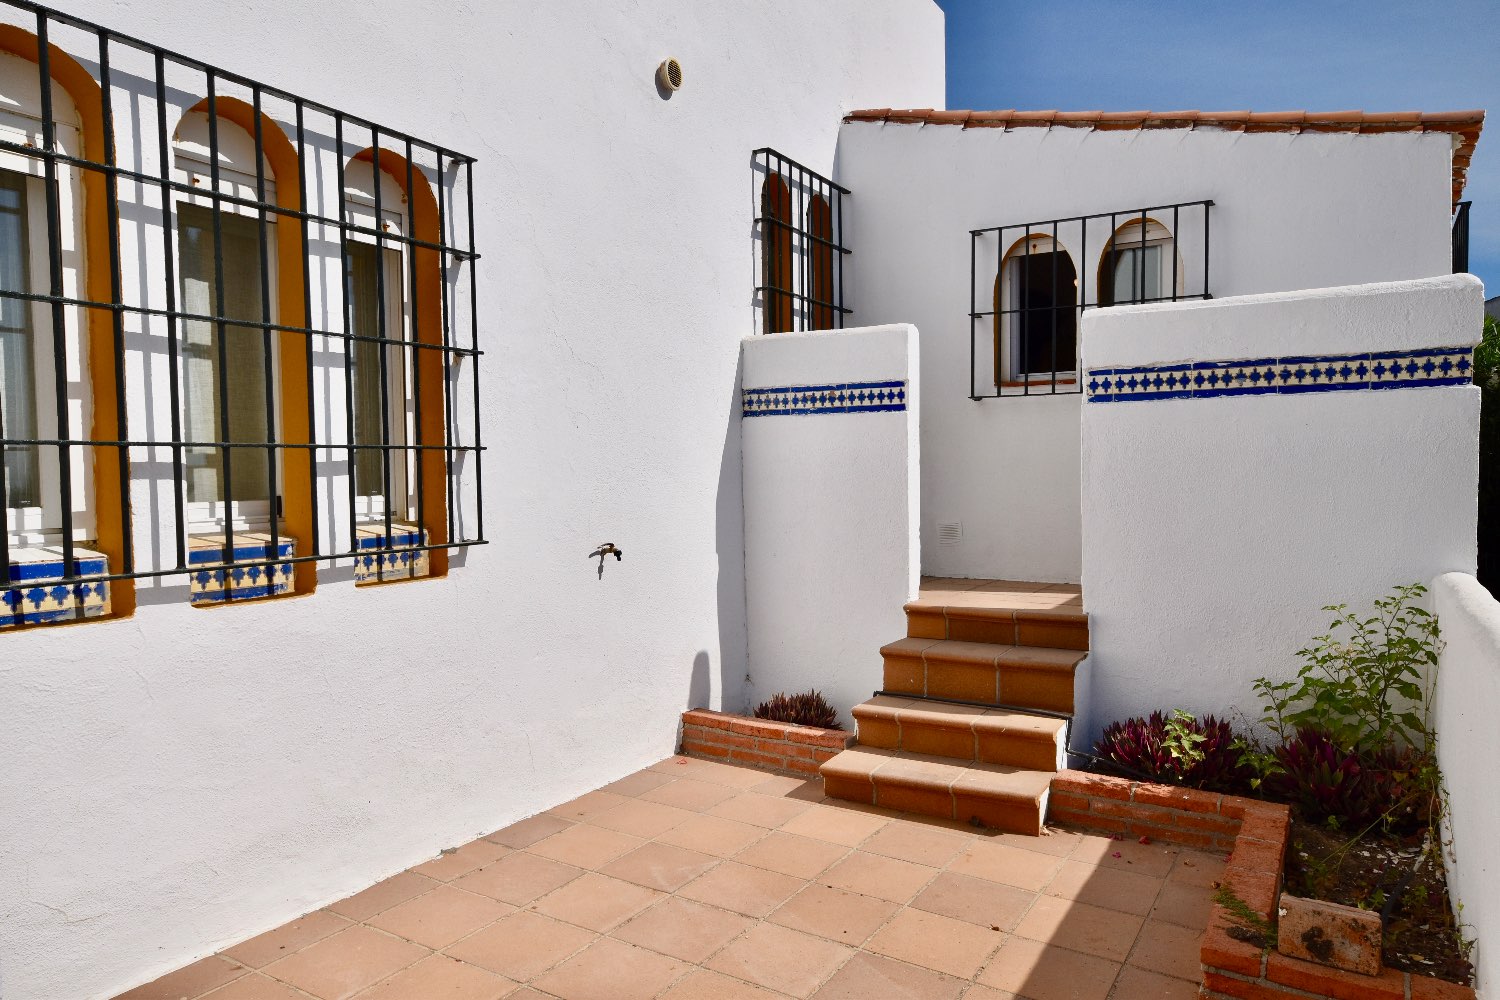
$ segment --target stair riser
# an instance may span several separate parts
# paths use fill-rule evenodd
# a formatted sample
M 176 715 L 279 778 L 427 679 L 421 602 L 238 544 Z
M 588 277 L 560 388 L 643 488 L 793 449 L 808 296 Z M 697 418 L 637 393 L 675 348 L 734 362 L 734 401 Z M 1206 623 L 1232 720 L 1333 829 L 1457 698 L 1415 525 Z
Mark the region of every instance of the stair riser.
M 978 823 L 990 828 L 1022 835 L 1039 836 L 1045 809 L 1045 795 L 1041 803 L 997 798 L 962 791 L 952 792 L 876 781 L 872 782 L 824 774 L 825 794 L 833 798 L 967 823 Z
M 888 692 L 1069 713 L 1074 711 L 1072 672 L 1052 669 L 1029 669 L 1021 664 L 982 664 L 935 660 L 928 661 L 919 656 L 887 653 L 884 657 L 883 689 Z
M 978 616 L 966 617 L 960 612 L 947 614 L 941 609 L 908 610 L 908 638 L 943 639 L 1083 651 L 1089 650 L 1089 630 L 1086 620 L 1078 621 L 1024 611 L 1014 612 L 1014 619 Z
M 857 714 L 859 745 L 892 750 L 900 750 L 962 760 L 1013 766 L 1030 770 L 1057 771 L 1061 766 L 1062 752 L 1056 740 L 1029 739 L 1008 733 L 971 730 L 879 718 L 862 717 Z

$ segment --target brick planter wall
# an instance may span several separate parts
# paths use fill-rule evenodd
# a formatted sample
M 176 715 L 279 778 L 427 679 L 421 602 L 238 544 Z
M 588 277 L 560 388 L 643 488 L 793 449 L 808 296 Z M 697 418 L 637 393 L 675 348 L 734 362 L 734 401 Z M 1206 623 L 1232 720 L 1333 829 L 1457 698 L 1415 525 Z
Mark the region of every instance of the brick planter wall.
M 1053 779 L 1049 807 L 1050 822 L 1228 853 L 1227 865 L 1221 882 L 1263 919 L 1273 924 L 1281 892 L 1281 878 L 1291 819 L 1286 806 L 1249 799 L 1066 770 Z M 1203 997 L 1215 1000 L 1265 1000 L 1327 998 L 1334 1000 L 1475 1000 L 1473 988 L 1388 969 L 1375 977 L 1347 972 L 1265 950 L 1231 936 L 1228 931 L 1237 921 L 1216 902 L 1201 947 Z
M 685 755 L 749 765 L 777 772 L 807 777 L 816 777 L 821 764 L 852 744 L 855 735 L 850 732 L 791 725 L 695 708 L 682 714 L 681 752 Z

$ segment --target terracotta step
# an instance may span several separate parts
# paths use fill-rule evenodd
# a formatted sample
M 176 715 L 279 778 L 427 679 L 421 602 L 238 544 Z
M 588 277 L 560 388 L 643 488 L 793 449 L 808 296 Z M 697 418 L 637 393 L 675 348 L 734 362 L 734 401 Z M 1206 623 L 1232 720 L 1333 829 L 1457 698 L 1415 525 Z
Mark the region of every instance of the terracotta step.
M 1088 653 L 1072 650 L 907 637 L 881 648 L 884 665 L 883 691 L 892 695 L 909 694 L 1071 714 L 1074 710 L 1074 670 Z
M 1083 611 L 1038 609 L 1009 607 L 955 606 L 920 598 L 905 605 L 909 637 L 1079 650 L 1089 650 L 1089 616 Z
M 858 724 L 858 739 L 861 746 L 935 755 L 958 760 L 1005 765 L 1041 771 L 1056 771 L 1065 767 L 1067 723 L 1064 719 L 962 705 L 878 695 L 851 710 Z
M 856 745 L 821 765 L 826 795 L 834 798 L 982 825 L 1018 834 L 1039 836 L 1053 773 L 973 762 L 963 762 L 937 757 Z

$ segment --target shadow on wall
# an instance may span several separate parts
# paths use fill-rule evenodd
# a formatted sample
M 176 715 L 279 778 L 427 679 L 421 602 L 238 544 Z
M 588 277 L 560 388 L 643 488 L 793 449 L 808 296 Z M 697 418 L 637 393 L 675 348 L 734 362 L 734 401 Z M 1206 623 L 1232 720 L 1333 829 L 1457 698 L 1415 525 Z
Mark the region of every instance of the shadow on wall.
M 707 651 L 700 651 L 695 658 L 685 708 L 715 707 L 727 712 L 742 712 L 745 708 L 745 681 L 748 657 L 747 616 L 745 577 L 744 524 L 739 415 L 742 361 L 737 358 L 731 398 L 727 412 L 716 497 L 717 617 L 719 636 L 718 680 L 712 678 L 712 658 Z M 716 707 L 713 701 L 716 691 L 720 702 Z

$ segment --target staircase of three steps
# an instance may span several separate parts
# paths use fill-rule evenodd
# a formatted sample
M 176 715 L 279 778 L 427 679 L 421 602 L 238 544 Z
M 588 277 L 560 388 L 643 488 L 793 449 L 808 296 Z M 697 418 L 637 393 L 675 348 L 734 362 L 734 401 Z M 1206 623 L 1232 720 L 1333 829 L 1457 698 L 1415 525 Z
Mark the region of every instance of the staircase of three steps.
M 1081 610 L 1007 606 L 1004 591 L 988 607 L 984 593 L 964 593 L 964 607 L 945 603 L 952 595 L 930 594 L 906 605 L 907 636 L 881 648 L 884 672 L 881 692 L 852 710 L 857 724 L 857 744 L 826 762 L 821 769 L 827 796 L 955 820 L 1007 832 L 1040 835 L 1051 777 L 1066 764 L 1067 724 L 1074 709 L 1074 677 L 1089 648 L 1087 615 Z

